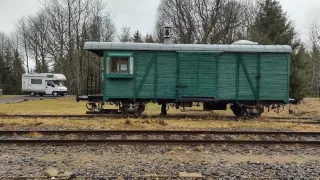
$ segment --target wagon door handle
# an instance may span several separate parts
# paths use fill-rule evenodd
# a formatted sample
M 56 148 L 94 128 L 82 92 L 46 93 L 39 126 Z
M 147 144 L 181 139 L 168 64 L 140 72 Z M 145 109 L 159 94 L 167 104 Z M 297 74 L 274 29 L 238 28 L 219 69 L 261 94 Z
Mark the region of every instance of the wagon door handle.
M 178 85 L 177 84 L 176 88 L 187 88 L 189 86 L 185 85 L 180 85 L 182 84 Z
M 258 73 L 257 76 L 257 78 L 261 78 L 261 73 Z

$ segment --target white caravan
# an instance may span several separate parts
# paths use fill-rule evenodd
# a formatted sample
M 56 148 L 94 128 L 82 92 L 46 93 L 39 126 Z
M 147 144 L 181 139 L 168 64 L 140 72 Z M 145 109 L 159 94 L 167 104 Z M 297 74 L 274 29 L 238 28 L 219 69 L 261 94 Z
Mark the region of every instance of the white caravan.
M 22 91 L 26 93 L 30 93 L 30 96 L 34 96 L 38 94 L 38 95 L 42 96 L 46 94 L 49 95 L 57 96 L 59 95 L 63 96 L 68 93 L 67 92 L 67 88 L 62 84 L 62 81 L 66 81 L 66 77 L 62 74 L 46 73 L 34 73 L 30 74 L 23 74 L 22 77 Z

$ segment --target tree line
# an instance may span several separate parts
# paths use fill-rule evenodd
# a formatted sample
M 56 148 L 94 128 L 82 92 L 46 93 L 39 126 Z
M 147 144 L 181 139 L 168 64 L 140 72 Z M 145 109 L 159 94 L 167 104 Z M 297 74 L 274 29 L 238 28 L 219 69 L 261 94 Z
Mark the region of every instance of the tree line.
M 306 44 L 302 43 L 298 34 L 291 20 L 287 17 L 278 0 L 261 0 L 257 1 L 245 0 L 162 0 L 157 10 L 157 16 L 154 32 L 143 35 L 137 30 L 132 32 L 130 27 L 123 27 L 117 31 L 112 17 L 106 9 L 107 5 L 100 0 L 41 0 L 42 8 L 35 14 L 21 19 L 17 22 L 15 31 L 10 37 L 0 32 L 0 88 L 4 89 L 4 94 L 17 93 L 21 92 L 21 74 L 28 72 L 53 72 L 65 74 L 67 78 L 66 85 L 72 94 L 96 94 L 102 91 L 102 63 L 100 58 L 82 49 L 85 41 L 114 41 L 148 43 L 163 43 L 164 26 L 171 26 L 171 38 L 174 43 L 191 44 L 230 44 L 238 40 L 244 39 L 254 41 L 260 44 L 276 44 L 291 45 L 294 50 L 290 67 L 291 71 L 290 92 L 290 97 L 301 98 L 308 96 L 320 96 L 320 26 L 314 22 L 310 27 L 308 40 Z

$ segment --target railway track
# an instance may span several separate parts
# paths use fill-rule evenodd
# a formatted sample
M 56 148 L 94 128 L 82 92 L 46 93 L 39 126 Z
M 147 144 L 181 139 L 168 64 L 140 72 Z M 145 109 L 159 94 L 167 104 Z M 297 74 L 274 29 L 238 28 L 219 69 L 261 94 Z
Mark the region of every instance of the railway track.
M 71 130 L 51 131 L 43 130 L 39 131 L 19 130 L 9 130 L 5 131 L 0 131 L 0 144 L 46 144 L 59 145 L 82 144 L 189 144 L 258 144 L 295 144 L 316 145 L 320 145 L 320 132 L 297 132 L 287 131 L 283 132 L 259 131 L 177 131 L 169 130 L 171 131 L 163 130 L 158 131 L 150 130 L 104 130 Z M 29 135 L 35 134 L 38 136 L 36 137 L 29 138 Z M 68 135 L 73 135 L 71 140 Z M 255 140 L 251 138 L 255 136 Z M 305 140 L 310 138 L 313 140 Z
M 68 114 L 59 115 L 55 114 L 44 114 L 40 115 L 32 114 L 10 114 L 6 115 L 0 115 L 0 118 L 24 118 L 28 119 L 33 118 L 48 118 L 52 119 L 56 118 L 83 119 L 108 118 L 113 119 L 121 119 L 125 118 L 121 115 L 113 114 L 86 114 L 82 115 Z M 186 119 L 190 118 L 197 119 L 205 119 L 226 120 L 233 121 L 238 120 L 233 116 L 221 116 L 199 115 L 169 115 L 165 117 L 163 117 L 159 115 L 145 115 L 140 117 L 141 119 L 160 118 L 164 118 L 167 120 L 171 120 Z M 320 124 L 320 118 L 318 117 L 310 118 L 288 117 L 265 117 L 267 118 L 262 118 L 261 122 L 290 122 L 295 123 L 316 124 Z

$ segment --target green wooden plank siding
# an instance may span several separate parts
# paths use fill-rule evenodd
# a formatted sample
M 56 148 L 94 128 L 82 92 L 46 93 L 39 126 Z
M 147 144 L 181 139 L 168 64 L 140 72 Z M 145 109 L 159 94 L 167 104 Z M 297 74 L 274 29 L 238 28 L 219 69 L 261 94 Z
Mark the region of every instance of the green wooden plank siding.
M 239 72 L 239 95 L 238 99 L 241 100 L 254 100 L 256 99 L 250 85 L 247 77 L 241 64 L 240 63 Z M 257 77 L 258 73 L 257 73 L 258 55 L 256 54 L 243 54 L 241 56 L 248 72 L 250 78 L 252 82 L 255 89 L 256 91 L 257 89 Z
M 184 88 L 180 88 L 179 92 L 180 96 L 191 97 L 214 97 L 216 88 L 216 60 L 215 55 L 217 54 L 211 53 L 180 53 L 180 63 L 179 84 L 187 86 Z
M 281 100 L 287 102 L 289 91 L 288 83 L 289 79 L 289 72 L 290 54 L 260 54 L 260 90 L 258 93 L 258 70 L 259 72 L 258 62 L 259 54 L 249 54 L 223 53 L 219 56 L 215 53 L 193 52 L 166 52 L 138 51 L 133 53 L 134 61 L 134 78 L 130 79 L 111 79 L 105 78 L 104 93 L 105 99 L 110 98 L 134 98 L 138 88 L 141 87 L 136 98 L 158 99 L 176 99 L 176 85 L 186 85 L 186 88 L 179 88 L 179 97 L 183 96 L 192 97 L 214 97 L 220 100 L 257 100 L 248 79 L 248 75 L 251 80 L 253 86 L 260 100 Z M 151 63 L 155 53 L 157 55 L 152 64 Z M 241 57 L 243 64 L 239 62 L 239 57 Z M 246 67 L 247 75 L 244 70 L 243 65 Z M 238 94 L 237 91 L 237 81 L 239 82 L 238 87 Z M 148 67 L 150 68 L 146 75 Z M 237 78 L 237 71 L 239 75 Z
M 125 98 L 132 98 L 133 96 L 133 80 L 131 79 L 106 79 L 106 83 L 104 86 L 104 95 L 108 98 L 120 98 L 118 97 Z
M 200 55 L 199 56 L 199 95 L 203 97 L 215 97 L 216 91 L 216 74 L 217 76 L 216 69 L 216 54 L 208 53 L 204 53 Z
M 179 66 L 180 73 L 179 74 L 179 84 L 187 87 L 180 88 L 179 91 L 179 96 L 193 97 L 197 97 L 200 96 L 198 90 L 198 54 L 196 53 L 180 53 L 179 58 L 180 63 Z
M 177 66 L 176 53 L 174 52 L 163 52 L 158 55 L 158 64 L 157 71 L 158 69 L 157 90 L 157 98 L 161 98 L 162 99 L 168 98 L 175 99 L 176 95 L 176 88 L 177 70 Z
M 267 100 L 273 100 L 275 99 L 284 100 L 286 103 L 288 100 L 289 89 L 288 84 L 289 79 L 288 72 L 289 74 L 288 66 L 289 60 L 288 62 L 287 58 L 285 54 L 263 54 L 261 57 L 261 77 L 260 82 L 261 86 L 260 91 L 260 99 Z
M 136 53 L 134 63 L 136 63 L 135 75 L 136 81 L 136 87 L 138 88 L 140 85 L 142 83 L 142 86 L 138 95 L 136 98 L 149 98 L 154 96 L 154 84 L 155 68 L 155 64 L 157 60 L 156 58 L 155 60 L 151 66 L 149 71 L 146 77 L 144 82 L 143 83 L 142 81 L 143 77 L 147 71 L 146 71 L 152 59 L 155 52 L 145 52 L 143 53 Z
M 236 81 L 237 63 L 238 59 L 237 55 L 233 54 L 223 54 L 219 57 L 218 62 L 218 68 L 219 70 L 218 75 L 218 79 L 217 86 L 218 84 L 217 93 L 217 98 L 220 99 L 236 99 Z

